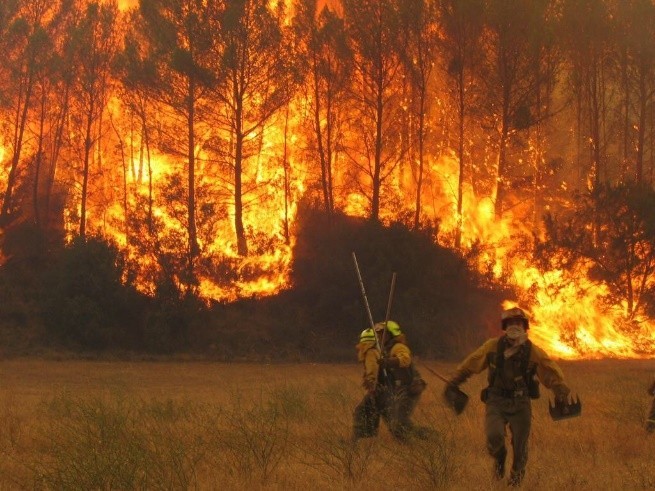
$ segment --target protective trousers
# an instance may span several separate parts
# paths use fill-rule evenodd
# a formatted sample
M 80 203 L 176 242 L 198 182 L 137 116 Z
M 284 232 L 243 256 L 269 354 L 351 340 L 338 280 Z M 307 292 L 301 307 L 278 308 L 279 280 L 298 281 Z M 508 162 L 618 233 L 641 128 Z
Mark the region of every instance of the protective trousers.
M 354 437 L 359 438 L 377 436 L 380 417 L 385 421 L 391 434 L 396 438 L 402 440 L 406 439 L 414 427 L 411 417 L 421 395 L 410 395 L 405 387 L 388 388 L 379 387 L 374 394 L 368 393 L 355 409 L 353 416 L 353 427 Z
M 510 429 L 513 454 L 513 460 L 510 481 L 520 482 L 524 475 L 528 457 L 528 442 L 531 425 L 531 402 L 527 396 L 513 398 L 491 393 L 486 402 L 485 428 L 488 452 L 495 460 L 503 459 L 506 453 L 505 438 L 507 425 Z
M 377 408 L 377 404 L 375 398 L 375 394 L 369 392 L 364 397 L 362 401 L 355 408 L 353 416 L 353 434 L 354 438 L 364 438 L 376 436 L 378 434 L 380 415 Z
M 405 387 L 398 387 L 391 389 L 386 389 L 381 392 L 378 400 L 380 409 L 381 416 L 385 421 L 391 434 L 396 438 L 402 440 L 407 438 L 413 427 L 411 420 L 411 416 L 418 402 L 418 397 L 410 396 Z

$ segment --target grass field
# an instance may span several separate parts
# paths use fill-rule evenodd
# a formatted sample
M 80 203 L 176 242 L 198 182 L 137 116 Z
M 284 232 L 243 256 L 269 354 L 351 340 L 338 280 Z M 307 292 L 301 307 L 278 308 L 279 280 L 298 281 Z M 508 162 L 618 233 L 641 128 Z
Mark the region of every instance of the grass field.
M 486 377 L 480 374 L 462 387 L 472 397 L 465 413 L 456 418 L 441 402 L 442 382 L 425 369 L 421 370 L 428 384 L 414 419 L 437 430 L 431 440 L 398 444 L 383 427 L 380 437 L 349 444 L 352 410 L 359 401 L 361 368 L 356 364 L 332 365 L 311 364 L 293 365 L 222 364 L 195 362 L 110 362 L 11 360 L 0 362 L 0 489 L 240 489 L 319 490 L 346 489 L 378 490 L 417 489 L 502 489 L 506 485 L 491 480 L 491 464 L 484 450 L 483 405 L 477 397 Z M 655 361 L 609 361 L 561 362 L 568 383 L 583 401 L 583 417 L 553 423 L 548 416 L 548 393 L 533 403 L 533 427 L 525 489 L 655 489 L 655 435 L 645 433 L 642 422 L 650 400 L 645 390 L 655 371 Z M 455 366 L 427 361 L 426 366 L 447 375 Z

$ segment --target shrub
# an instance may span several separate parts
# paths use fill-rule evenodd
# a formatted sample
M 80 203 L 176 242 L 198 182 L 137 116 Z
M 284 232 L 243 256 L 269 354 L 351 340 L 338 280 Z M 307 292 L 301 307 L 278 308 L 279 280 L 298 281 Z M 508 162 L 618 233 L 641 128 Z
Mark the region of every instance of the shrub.
M 133 285 L 128 282 L 128 272 L 123 258 L 116 246 L 105 240 L 94 237 L 84 239 L 77 237 L 61 251 L 46 274 L 42 294 L 44 323 L 51 338 L 69 347 L 96 350 L 133 345 L 139 334 L 139 327 L 141 300 Z

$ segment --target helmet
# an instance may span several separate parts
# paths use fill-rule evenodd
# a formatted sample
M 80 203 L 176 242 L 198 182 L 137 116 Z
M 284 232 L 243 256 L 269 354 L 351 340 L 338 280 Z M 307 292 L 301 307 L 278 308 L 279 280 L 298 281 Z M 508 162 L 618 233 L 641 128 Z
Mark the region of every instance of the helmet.
M 503 330 L 505 330 L 510 320 L 519 319 L 522 321 L 526 330 L 529 328 L 529 319 L 527 315 L 523 309 L 516 307 L 510 309 L 504 310 L 501 314 L 501 325 Z
M 374 332 L 371 328 L 366 328 L 368 329 L 363 330 L 360 335 L 359 342 L 362 343 L 375 342 L 376 338 Z
M 388 320 L 386 324 L 386 329 L 391 335 L 393 337 L 400 335 L 402 332 L 398 323 L 392 320 Z M 379 322 L 374 325 L 375 332 L 383 331 L 385 327 L 385 322 Z
M 398 323 L 392 320 L 388 320 L 390 321 L 387 321 L 387 329 L 390 334 L 394 337 L 399 335 L 402 334 L 401 328 L 400 327 Z

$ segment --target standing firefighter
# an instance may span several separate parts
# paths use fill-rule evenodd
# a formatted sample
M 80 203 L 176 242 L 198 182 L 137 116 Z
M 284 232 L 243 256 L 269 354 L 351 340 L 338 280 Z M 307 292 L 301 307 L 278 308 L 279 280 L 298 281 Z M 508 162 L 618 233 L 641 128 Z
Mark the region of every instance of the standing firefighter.
M 531 399 L 539 397 L 539 383 L 534 376 L 555 394 L 555 406 L 551 408 L 551 416 L 555 419 L 580 415 L 580 402 L 568 404 L 569 389 L 564 382 L 562 371 L 543 350 L 529 341 L 527 334 L 529 323 L 526 313 L 520 307 L 502 311 L 501 323 L 504 336 L 490 339 L 465 359 L 458 367 L 445 392 L 446 397 L 473 374 L 479 373 L 488 367 L 488 387 L 482 391 L 481 398 L 486 405 L 485 428 L 488 452 L 494 458 L 494 475 L 498 480 L 504 477 L 507 452 L 505 441 L 506 425 L 510 428 L 513 453 L 513 462 L 508 484 L 512 486 L 519 486 L 524 476 L 528 455 L 528 441 L 531 424 Z
M 412 434 L 423 437 L 425 429 L 416 427 L 411 421 L 411 415 L 426 385 L 413 365 L 411 352 L 406 343 L 406 339 L 399 326 L 395 321 L 384 322 L 375 324 L 374 329 L 368 328 L 361 333 L 359 342 L 356 346 L 358 359 L 364 366 L 363 386 L 366 391 L 364 398 L 355 409 L 353 435 L 354 439 L 376 436 L 378 432 L 380 417 L 385 421 L 391 434 L 398 440 L 404 441 Z M 382 355 L 377 347 L 379 343 L 382 349 Z
M 649 387 L 648 391 L 649 395 L 653 397 L 651 404 L 646 421 L 645 426 L 646 430 L 651 433 L 655 432 L 655 378 Z

